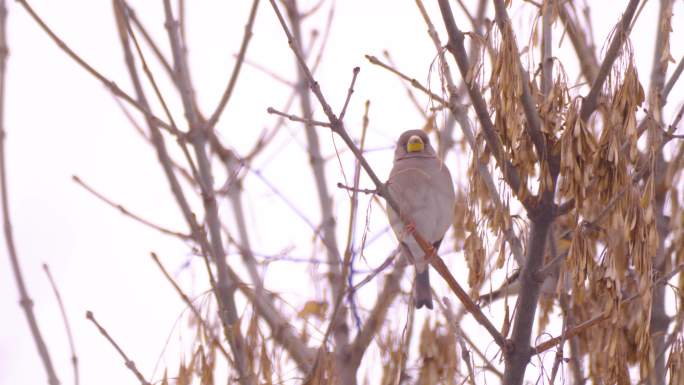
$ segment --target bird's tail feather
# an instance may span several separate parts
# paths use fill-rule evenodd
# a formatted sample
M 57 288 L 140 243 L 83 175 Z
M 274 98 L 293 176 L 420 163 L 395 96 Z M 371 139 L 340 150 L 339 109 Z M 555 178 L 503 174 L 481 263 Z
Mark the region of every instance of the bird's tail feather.
M 433 309 L 432 295 L 431 290 L 429 279 L 429 267 L 426 267 L 423 272 L 419 272 L 416 270 L 414 299 L 416 308 L 420 308 L 424 306 L 429 309 Z

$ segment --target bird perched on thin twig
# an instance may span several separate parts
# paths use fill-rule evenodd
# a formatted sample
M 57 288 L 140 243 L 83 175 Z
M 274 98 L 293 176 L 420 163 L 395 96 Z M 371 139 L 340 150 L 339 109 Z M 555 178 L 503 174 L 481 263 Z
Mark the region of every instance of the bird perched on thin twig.
M 390 194 L 399 207 L 401 217 L 408 221 L 408 228 L 412 227 L 437 249 L 452 221 L 455 199 L 455 195 L 450 172 L 437 156 L 426 133 L 420 130 L 410 130 L 401 134 L 395 149 L 394 164 L 387 184 Z M 428 262 L 422 249 L 407 229 L 400 217 L 394 210 L 388 207 L 388 216 L 393 230 L 400 242 L 403 256 L 416 266 L 414 300 L 416 308 L 426 307 L 432 310 L 433 306 L 429 277 Z

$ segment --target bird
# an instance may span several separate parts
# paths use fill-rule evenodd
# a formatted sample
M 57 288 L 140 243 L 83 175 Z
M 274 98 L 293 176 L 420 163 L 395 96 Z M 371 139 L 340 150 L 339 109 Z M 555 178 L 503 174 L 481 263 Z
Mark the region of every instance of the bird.
M 419 309 L 424 306 L 429 309 L 433 308 L 432 296 L 429 279 L 428 262 L 425 257 L 425 253 L 407 229 L 401 218 L 407 220 L 408 229 L 413 229 L 424 237 L 437 251 L 444 236 L 452 222 L 455 203 L 455 193 L 450 172 L 436 153 L 426 133 L 421 130 L 408 130 L 401 134 L 395 148 L 393 166 L 386 185 L 390 195 L 399 207 L 399 215 L 389 206 L 387 211 L 389 222 L 400 244 L 401 253 L 405 259 L 415 264 L 414 305 Z

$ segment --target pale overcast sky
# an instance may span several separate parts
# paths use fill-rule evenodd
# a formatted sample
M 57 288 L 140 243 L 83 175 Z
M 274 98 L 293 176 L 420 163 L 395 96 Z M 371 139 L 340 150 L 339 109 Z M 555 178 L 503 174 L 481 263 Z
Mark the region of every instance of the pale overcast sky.
M 38 320 L 62 384 L 73 383 L 68 344 L 56 302 L 40 265 L 48 263 L 60 288 L 75 337 L 83 384 L 129 384 L 137 382 L 113 349 L 85 318 L 85 310 L 92 310 L 150 381 L 159 379 L 167 362 L 175 370 L 185 332 L 184 306 L 148 256 L 154 250 L 186 290 L 197 297 L 208 288 L 201 260 L 192 257 L 189 246 L 131 221 L 78 187 L 70 177 L 76 175 L 116 202 L 154 222 L 182 232 L 187 232 L 154 154 L 123 115 L 109 91 L 62 52 L 15 1 L 7 1 L 9 53 L 5 104 L 6 156 L 13 227 L 21 265 Z M 341 0 L 336 2 L 332 30 L 317 78 L 332 105 L 339 110 L 345 98 L 353 67 L 362 67 L 346 119 L 348 131 L 358 138 L 364 101 L 371 99 L 371 119 L 367 147 L 384 149 L 369 154 L 369 160 L 383 179 L 391 166 L 393 140 L 405 129 L 422 127 L 424 122 L 395 76 L 366 62 L 364 54 L 381 55 L 388 49 L 399 69 L 426 84 L 435 51 L 413 1 L 381 0 Z M 223 91 L 239 48 L 251 0 L 234 1 L 187 1 L 189 55 L 192 74 L 203 113 L 210 114 Z M 131 91 L 109 1 L 64 0 L 58 1 L 33 0 L 32 6 L 64 41 L 94 67 L 125 89 Z M 3 238 L 0 255 L 0 384 L 45 384 L 47 379 L 18 302 L 19 297 Z M 291 90 L 255 69 L 245 65 L 231 101 L 216 129 L 226 144 L 242 153 L 248 151 L 264 127 L 272 126 L 275 118 L 266 114 L 266 107 L 282 108 Z M 310 257 L 311 229 L 254 174 L 245 179 L 249 193 L 245 203 L 256 252 L 271 255 L 292 247 L 292 256 Z M 318 205 L 303 145 L 305 141 L 301 126 L 292 123 L 280 131 L 271 147 L 253 165 L 314 223 L 318 223 Z M 292 81 L 295 77 L 294 60 L 268 0 L 261 1 L 247 58 Z M 290 263 L 273 263 L 265 274 L 269 288 L 279 291 L 297 308 L 304 298 L 322 298 L 309 283 L 310 266 Z M 658 3 L 651 0 L 644 9 L 631 36 L 642 85 L 648 86 Z M 600 48 L 625 6 L 627 1 L 593 1 L 594 34 Z M 161 1 L 130 1 L 164 50 L 168 51 Z M 345 179 L 336 160 L 327 163 L 328 178 L 340 218 L 339 239 L 346 239 L 347 195 L 333 186 Z M 366 250 L 367 262 L 359 262 L 359 270 L 378 266 L 394 246 L 394 237 L 388 233 Z M 676 1 L 671 52 L 678 62 L 684 53 L 683 4 Z M 515 0 L 512 14 L 520 42 L 528 39 L 533 13 L 516 11 L 521 2 Z M 672 92 L 664 114 L 668 120 L 684 97 L 684 85 L 680 82 Z M 452 155 L 446 160 L 459 186 L 468 183 L 461 178 L 467 162 Z M 306 32 L 324 26 L 330 4 L 326 1 L 321 10 L 304 24 Z M 573 53 L 565 48 L 557 54 L 574 83 L 577 68 Z M 173 89 L 164 80 L 162 90 L 169 98 L 177 121 L 183 121 L 182 109 Z M 370 223 L 371 235 L 380 233 L 388 225 L 376 207 Z M 321 147 L 325 156 L 335 155 L 330 133 L 321 129 Z M 437 7 L 430 4 L 429 10 L 443 40 L 445 35 Z M 345 154 L 341 157 L 347 178 L 352 176 L 353 160 Z M 377 290 L 373 282 L 363 290 L 370 305 Z M 451 253 L 453 264 L 465 268 L 461 253 Z M 221 210 L 230 219 L 230 203 L 221 199 Z M 161 80 L 166 78 L 158 66 L 152 68 Z M 317 1 L 300 1 L 303 10 Z M 433 71 L 432 87 L 438 87 L 438 76 Z M 439 281 L 435 286 L 440 293 L 448 293 Z M 163 359 L 155 374 L 154 369 L 160 354 Z M 419 94 L 419 100 L 428 108 L 427 99 Z M 360 208 L 369 206 L 367 198 L 362 199 Z M 217 175 L 217 187 L 226 181 Z M 199 213 L 202 202 L 193 201 Z M 458 16 L 463 29 L 469 26 Z M 454 248 L 443 245 L 445 254 Z

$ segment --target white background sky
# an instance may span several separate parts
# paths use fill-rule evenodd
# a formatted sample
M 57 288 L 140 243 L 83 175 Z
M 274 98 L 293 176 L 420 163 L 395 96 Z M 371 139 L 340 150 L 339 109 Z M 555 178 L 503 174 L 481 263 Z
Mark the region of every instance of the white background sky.
M 74 174 L 116 202 L 154 222 L 179 231 L 187 231 L 153 152 L 130 125 L 108 91 L 62 52 L 15 1 L 7 1 L 9 55 L 6 96 L 7 167 L 14 234 L 22 268 L 38 320 L 62 383 L 72 383 L 67 341 L 57 305 L 40 265 L 48 262 L 67 307 L 79 357 L 82 383 L 119 384 L 136 382 L 111 347 L 85 318 L 85 311 L 91 309 L 149 379 L 166 340 L 171 334 L 170 350 L 165 356 L 174 367 L 181 333 L 173 326 L 185 307 L 148 256 L 154 250 L 187 291 L 197 295 L 208 288 L 200 259 L 192 259 L 188 246 L 135 223 L 99 201 L 70 181 Z M 401 131 L 424 126 L 423 119 L 407 98 L 403 87 L 395 77 L 365 61 L 363 54 L 381 55 L 388 49 L 401 70 L 426 84 L 435 52 L 414 2 L 390 0 L 338 0 L 331 33 L 317 78 L 334 109 L 340 110 L 354 66 L 362 67 L 346 121 L 348 130 L 358 138 L 364 100 L 371 99 L 368 148 L 388 148 Z M 192 75 L 203 113 L 209 116 L 223 91 L 238 51 L 251 0 L 233 1 L 187 1 L 188 35 Z M 56 33 L 93 66 L 132 94 L 112 14 L 111 1 L 54 0 L 30 2 Z M 3 238 L 0 253 L 0 384 L 37 384 L 47 382 L 21 309 Z M 216 129 L 225 143 L 242 154 L 249 150 L 262 129 L 276 120 L 265 112 L 268 106 L 282 108 L 290 89 L 246 65 L 231 101 Z M 256 253 L 274 254 L 293 245 L 292 256 L 309 257 L 311 230 L 256 177 L 247 176 L 245 203 Z M 291 124 L 280 131 L 271 148 L 256 160 L 254 166 L 315 224 L 319 221 L 313 181 L 302 145 L 305 141 L 301 125 Z M 268 1 L 261 1 L 247 57 L 292 80 L 296 69 L 286 40 Z M 296 307 L 304 298 L 322 298 L 308 283 L 309 266 L 275 262 L 265 275 L 269 288 L 281 291 Z M 658 2 L 648 2 L 631 36 L 642 84 L 648 86 Z M 627 1 L 593 1 L 594 36 L 600 48 Z M 161 1 L 130 1 L 166 53 L 170 52 L 166 39 Z M 341 245 L 346 231 L 347 194 L 333 187 L 343 180 L 337 160 L 328 162 L 328 179 L 336 204 Z M 360 262 L 360 270 L 379 265 L 395 245 L 389 234 L 366 251 L 368 263 Z M 683 55 L 682 3 L 676 1 L 671 52 L 677 61 Z M 521 41 L 527 41 L 532 13 L 516 11 L 521 2 L 515 1 L 511 13 Z M 370 153 L 369 160 L 381 178 L 387 177 L 393 152 L 387 150 Z M 159 67 L 153 67 L 178 121 L 183 119 L 179 101 Z M 445 242 L 442 248 L 455 272 L 466 267 L 461 255 Z M 321 11 L 305 23 L 305 36 L 314 27 L 322 30 L 330 4 L 326 3 Z M 556 52 L 574 82 L 578 68 L 571 51 Z M 684 96 L 682 83 L 671 94 L 665 115 L 668 121 Z M 463 173 L 466 160 L 452 155 L 445 160 L 455 176 Z M 321 147 L 324 155 L 335 154 L 329 134 L 322 128 Z M 370 223 L 371 234 L 384 230 L 386 223 L 381 215 L 374 215 Z M 443 26 L 436 5 L 428 10 L 444 41 Z M 353 160 L 345 154 L 341 157 L 347 178 L 352 176 Z M 232 229 L 230 204 L 221 199 L 221 211 Z M 376 283 L 367 286 L 364 303 L 372 304 Z M 315 2 L 301 1 L 301 9 L 307 9 Z M 470 27 L 459 14 L 461 29 Z M 201 203 L 193 200 L 195 210 L 201 213 Z M 224 183 L 219 171 L 216 184 Z M 439 282 L 437 291 L 447 293 Z M 365 211 L 366 197 L 359 206 Z M 462 178 L 456 184 L 467 185 Z

